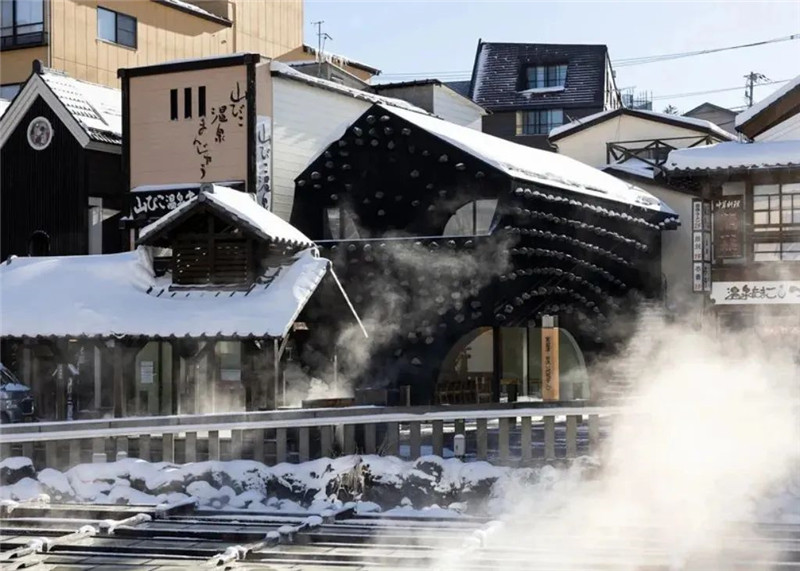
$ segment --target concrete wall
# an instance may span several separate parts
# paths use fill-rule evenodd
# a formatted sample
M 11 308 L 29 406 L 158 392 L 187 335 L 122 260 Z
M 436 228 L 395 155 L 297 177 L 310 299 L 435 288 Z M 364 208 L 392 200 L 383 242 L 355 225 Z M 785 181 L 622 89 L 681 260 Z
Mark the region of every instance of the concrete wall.
M 607 164 L 606 155 L 606 143 L 613 142 L 662 139 L 677 137 L 688 137 L 684 140 L 669 141 L 671 145 L 679 148 L 687 146 L 704 134 L 696 130 L 669 125 L 662 123 L 625 115 L 619 116 L 602 122 L 555 141 L 559 153 L 564 154 L 587 164 L 597 167 Z
M 368 102 L 314 87 L 295 81 L 273 76 L 273 153 L 273 212 L 287 221 L 291 215 L 295 191 L 294 178 L 328 145 L 344 132 L 345 128 L 371 106 Z

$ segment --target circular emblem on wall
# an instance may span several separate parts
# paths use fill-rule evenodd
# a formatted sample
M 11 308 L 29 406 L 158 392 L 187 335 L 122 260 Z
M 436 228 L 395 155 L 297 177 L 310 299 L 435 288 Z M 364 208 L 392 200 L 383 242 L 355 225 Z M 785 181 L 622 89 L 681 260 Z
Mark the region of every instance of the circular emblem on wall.
M 53 136 L 53 131 L 52 126 L 48 119 L 40 116 L 32 120 L 27 131 L 27 138 L 30 145 L 35 150 L 40 151 L 48 147 L 52 140 Z

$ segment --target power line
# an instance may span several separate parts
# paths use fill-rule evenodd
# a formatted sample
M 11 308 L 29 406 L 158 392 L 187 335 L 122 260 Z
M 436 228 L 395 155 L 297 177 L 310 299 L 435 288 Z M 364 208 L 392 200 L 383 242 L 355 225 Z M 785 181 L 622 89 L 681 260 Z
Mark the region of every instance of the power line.
M 743 89 L 741 85 L 740 86 L 724 88 L 693 92 L 688 92 L 666 95 L 655 96 L 651 99 L 656 100 L 670 99 L 702 95 L 725 92 Z M 757 84 L 756 87 L 778 84 L 787 82 L 789 79 L 784 80 L 779 80 L 761 83 Z
M 657 62 L 709 54 L 732 50 L 754 47 L 775 43 L 800 39 L 800 34 L 792 34 L 792 35 L 756 42 L 731 46 L 686 52 L 629 58 L 612 61 L 612 65 L 619 67 L 623 67 Z
M 618 59 L 611 62 L 614 67 L 625 67 L 678 59 L 727 51 L 761 46 L 776 43 L 800 39 L 800 34 L 792 34 L 792 35 L 756 42 L 709 49 L 658 55 Z M 467 79 L 472 75 L 472 70 L 444 70 L 440 71 L 420 72 L 403 72 L 384 74 L 384 77 L 394 77 L 398 78 L 409 77 L 432 76 L 454 80 L 459 79 Z

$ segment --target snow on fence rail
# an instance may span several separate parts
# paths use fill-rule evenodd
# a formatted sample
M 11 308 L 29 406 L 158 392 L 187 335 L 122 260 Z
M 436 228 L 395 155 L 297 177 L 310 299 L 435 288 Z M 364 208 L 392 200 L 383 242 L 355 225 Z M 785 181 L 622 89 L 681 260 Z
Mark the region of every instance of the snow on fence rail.
M 186 462 L 250 458 L 265 462 L 305 461 L 326 456 L 357 453 L 399 455 L 414 459 L 426 454 L 446 455 L 451 452 L 456 434 L 465 435 L 466 457 L 507 462 L 528 463 L 535 460 L 552 461 L 591 452 L 600 440 L 600 418 L 615 414 L 619 410 L 612 407 L 595 407 L 580 403 L 516 403 L 474 406 L 406 407 L 358 407 L 183 416 L 151 417 L 28 424 L 0 427 L 0 457 L 18 454 L 32 458 L 37 465 L 58 468 L 74 465 L 90 458 L 95 461 L 130 455 L 150 461 Z

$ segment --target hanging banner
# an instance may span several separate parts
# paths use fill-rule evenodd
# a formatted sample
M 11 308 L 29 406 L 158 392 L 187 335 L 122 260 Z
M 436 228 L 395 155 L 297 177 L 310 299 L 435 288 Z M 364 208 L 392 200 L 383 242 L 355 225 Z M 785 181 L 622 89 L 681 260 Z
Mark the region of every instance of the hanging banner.
M 710 291 L 711 285 L 712 238 L 711 232 L 712 226 L 712 205 L 708 200 L 692 199 L 692 291 L 697 293 Z
M 560 397 L 559 376 L 559 332 L 558 328 L 542 328 L 542 345 L 541 349 L 542 357 L 542 399 L 545 401 L 558 401 Z
M 744 197 L 739 195 L 718 198 L 713 201 L 714 241 L 715 258 L 720 259 L 732 259 L 744 257 Z

